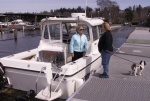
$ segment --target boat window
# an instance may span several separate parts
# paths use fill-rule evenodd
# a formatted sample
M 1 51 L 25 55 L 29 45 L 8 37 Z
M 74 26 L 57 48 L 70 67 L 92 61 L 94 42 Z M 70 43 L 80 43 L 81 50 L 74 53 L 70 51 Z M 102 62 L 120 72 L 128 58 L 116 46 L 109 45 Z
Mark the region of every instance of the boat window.
M 100 37 L 102 33 L 102 26 L 98 26 L 99 36 Z
M 49 37 L 47 25 L 45 27 L 44 33 L 44 37 L 45 39 L 49 39 Z
M 63 43 L 64 42 L 69 44 L 72 36 L 73 35 L 76 33 L 76 23 L 63 23 L 62 26 L 63 39 Z
M 93 41 L 97 40 L 99 38 L 98 33 L 97 26 L 93 26 L 92 28 L 93 36 Z
M 62 26 L 63 39 L 63 43 L 64 42 L 69 44 L 72 37 L 76 32 L 76 29 L 77 23 L 72 23 L 68 22 L 70 23 L 63 23 Z M 84 30 L 83 33 L 87 36 L 88 42 L 90 40 L 89 27 L 87 25 L 83 24 L 79 24 L 79 26 L 83 26 Z
M 49 25 L 49 29 L 51 38 L 51 40 L 60 40 L 60 24 L 52 24 L 54 25 Z

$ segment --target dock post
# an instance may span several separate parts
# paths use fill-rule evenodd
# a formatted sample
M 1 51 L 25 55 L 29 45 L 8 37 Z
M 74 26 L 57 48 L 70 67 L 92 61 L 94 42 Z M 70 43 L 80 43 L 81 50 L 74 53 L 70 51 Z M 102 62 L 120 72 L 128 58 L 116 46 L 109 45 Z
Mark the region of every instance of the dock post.
M 2 36 L 2 26 L 0 24 L 0 32 Z
M 23 25 L 23 31 L 24 33 L 24 29 L 25 29 Z
M 14 40 L 17 41 L 17 29 L 14 29 Z

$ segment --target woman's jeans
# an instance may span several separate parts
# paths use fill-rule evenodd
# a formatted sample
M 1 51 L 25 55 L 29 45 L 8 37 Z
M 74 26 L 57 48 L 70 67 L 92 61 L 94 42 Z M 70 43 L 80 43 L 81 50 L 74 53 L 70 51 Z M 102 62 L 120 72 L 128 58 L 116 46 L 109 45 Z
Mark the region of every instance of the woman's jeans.
M 73 56 L 72 61 L 74 61 L 82 57 L 83 57 L 83 53 L 85 52 L 78 52 L 74 51 L 74 58 Z
M 109 76 L 109 63 L 111 55 L 111 54 L 103 50 L 101 52 L 102 59 L 103 73 L 102 75 L 107 76 Z

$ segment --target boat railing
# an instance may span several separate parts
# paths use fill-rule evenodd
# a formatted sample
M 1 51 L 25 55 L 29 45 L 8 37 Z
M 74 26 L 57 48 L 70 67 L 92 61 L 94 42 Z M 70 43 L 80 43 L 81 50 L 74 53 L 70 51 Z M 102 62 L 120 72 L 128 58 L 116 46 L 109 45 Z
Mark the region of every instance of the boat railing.
M 36 94 L 37 92 L 37 83 L 39 79 L 39 77 L 40 77 L 43 70 L 46 70 L 46 67 L 42 67 L 38 76 L 37 75 L 36 84 Z
M 45 89 L 40 91 L 36 96 L 36 98 L 50 101 L 60 97 L 62 95 L 62 91 L 63 90 L 59 89 L 59 87 L 63 80 L 65 76 L 65 75 L 62 77 L 58 84 L 57 86 L 56 84 L 56 88 L 52 91 L 51 86 L 52 86 L 52 82 L 55 81 L 56 77 L 57 79 L 57 75 L 61 72 L 61 69 L 57 68 L 58 69 L 54 77 L 52 75 L 52 69 L 56 69 L 55 70 L 57 69 L 55 68 L 48 67 L 50 66 L 48 64 L 47 66 L 42 68 L 37 78 L 36 83 L 36 90 L 37 88 L 37 82 L 40 76 L 42 71 L 44 70 L 45 72 L 46 77 L 48 85 Z

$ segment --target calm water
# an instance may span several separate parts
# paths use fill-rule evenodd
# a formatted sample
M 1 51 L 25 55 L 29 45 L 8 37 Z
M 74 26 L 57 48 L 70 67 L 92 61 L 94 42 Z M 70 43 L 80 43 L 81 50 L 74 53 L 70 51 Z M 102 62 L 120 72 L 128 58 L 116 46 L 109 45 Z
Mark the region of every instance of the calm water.
M 32 49 L 36 48 L 39 45 L 40 37 L 41 39 L 40 30 L 35 30 L 33 31 L 18 31 L 17 34 L 18 39 L 15 42 L 14 37 L 14 33 L 6 32 L 8 31 L 3 32 L 2 36 L 0 33 L 0 58 L 6 56 L 20 52 L 21 52 Z

